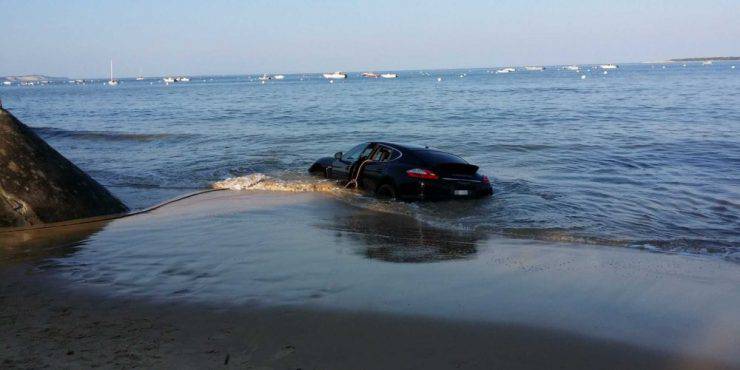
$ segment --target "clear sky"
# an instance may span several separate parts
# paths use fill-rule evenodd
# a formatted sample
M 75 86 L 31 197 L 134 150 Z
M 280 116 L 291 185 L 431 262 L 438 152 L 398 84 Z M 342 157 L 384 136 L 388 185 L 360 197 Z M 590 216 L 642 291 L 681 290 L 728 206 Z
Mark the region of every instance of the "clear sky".
M 165 1 L 0 0 L 0 75 L 37 74 L 73 77 L 101 77 L 107 75 L 109 59 L 114 59 L 118 76 L 182 74 L 222 74 L 275 73 L 501 66 L 654 61 L 677 57 L 740 55 L 740 0 L 675 0 L 671 1 L 633 0 L 592 1 L 574 0 L 552 1 L 521 0 L 487 1 L 278 1 L 179 0 Z

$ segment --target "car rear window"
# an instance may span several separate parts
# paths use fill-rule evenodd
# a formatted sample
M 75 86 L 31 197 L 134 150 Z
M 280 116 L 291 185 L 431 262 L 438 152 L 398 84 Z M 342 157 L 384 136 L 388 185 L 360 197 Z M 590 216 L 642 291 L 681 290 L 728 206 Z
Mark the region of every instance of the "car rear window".
M 418 158 L 425 162 L 429 164 L 448 163 L 455 163 L 468 164 L 465 160 L 455 155 L 447 153 L 441 151 L 431 150 L 415 150 L 414 153 Z

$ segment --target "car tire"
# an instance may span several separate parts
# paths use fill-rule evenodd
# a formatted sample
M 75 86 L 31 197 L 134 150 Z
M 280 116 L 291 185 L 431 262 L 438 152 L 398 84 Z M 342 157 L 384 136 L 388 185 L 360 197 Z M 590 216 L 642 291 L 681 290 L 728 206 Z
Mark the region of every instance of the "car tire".
M 378 198 L 385 199 L 393 199 L 393 200 L 397 199 L 397 192 L 394 186 L 390 184 L 382 184 L 376 191 L 376 195 Z

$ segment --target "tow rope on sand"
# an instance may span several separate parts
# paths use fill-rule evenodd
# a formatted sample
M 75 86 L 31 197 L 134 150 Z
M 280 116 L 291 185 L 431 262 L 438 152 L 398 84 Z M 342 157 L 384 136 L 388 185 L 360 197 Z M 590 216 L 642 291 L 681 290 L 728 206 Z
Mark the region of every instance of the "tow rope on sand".
M 69 226 L 91 223 L 112 220 L 148 213 L 165 206 L 182 200 L 206 193 L 225 190 L 228 189 L 205 189 L 176 197 L 150 207 L 140 210 L 124 213 L 93 217 L 56 222 L 29 226 L 17 227 L 8 227 L 0 228 L 0 234 L 33 230 L 46 229 Z

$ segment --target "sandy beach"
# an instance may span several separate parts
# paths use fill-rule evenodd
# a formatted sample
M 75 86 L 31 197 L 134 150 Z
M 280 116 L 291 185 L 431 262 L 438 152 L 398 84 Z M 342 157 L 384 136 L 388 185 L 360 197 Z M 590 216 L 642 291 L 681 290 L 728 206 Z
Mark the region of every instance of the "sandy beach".
M 313 369 L 417 369 L 473 369 L 498 368 L 521 369 L 550 368 L 612 368 L 705 369 L 733 368 L 738 365 L 710 359 L 651 351 L 619 342 L 600 340 L 557 331 L 505 324 L 498 325 L 405 317 L 362 312 L 336 312 L 284 308 L 262 309 L 239 307 L 218 310 L 199 306 L 159 305 L 139 300 L 103 299 L 83 293 L 69 294 L 68 290 L 43 280 L 45 276 L 28 276 L 21 268 L 11 272 L 3 272 L 2 288 L 2 363 L 4 368 L 88 368 L 92 367 L 193 368 Z
M 190 198 L 148 213 L 105 223 L 18 234 L 0 234 L 4 247 L 0 301 L 3 368 L 76 367 L 212 368 L 219 367 L 288 369 L 537 368 L 740 368 L 740 317 L 738 313 L 740 277 L 735 263 L 707 257 L 660 254 L 631 249 L 486 237 L 470 233 L 436 229 L 406 216 L 359 207 L 337 197 L 320 193 L 242 192 L 223 191 Z

